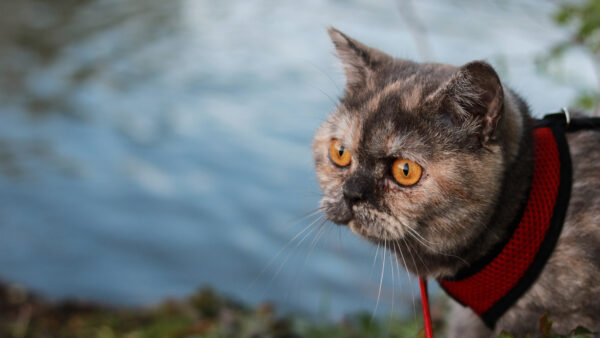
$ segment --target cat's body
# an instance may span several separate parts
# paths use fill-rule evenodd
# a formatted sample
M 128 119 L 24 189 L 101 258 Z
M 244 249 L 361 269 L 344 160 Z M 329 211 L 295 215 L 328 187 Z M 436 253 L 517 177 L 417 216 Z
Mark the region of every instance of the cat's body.
M 324 195 L 321 205 L 330 220 L 340 224 L 348 224 L 352 231 L 397 253 L 400 261 L 411 273 L 432 278 L 451 278 L 459 271 L 484 256 L 498 243 L 510 236 L 510 227 L 527 197 L 533 170 L 533 153 L 532 124 L 525 102 L 501 83 L 493 68 L 483 62 L 473 62 L 461 67 L 436 64 L 420 64 L 392 58 L 381 52 L 365 46 L 334 29 L 329 29 L 347 77 L 347 89 L 339 107 L 317 132 L 313 146 L 317 173 Z M 564 227 L 554 251 L 536 282 L 497 322 L 496 330 L 506 329 L 518 335 L 537 331 L 539 317 L 547 311 L 558 332 L 568 331 L 578 324 L 600 332 L 600 181 L 600 131 L 581 131 L 567 136 L 573 163 L 573 190 Z M 451 337 L 484 337 L 493 333 L 470 310 L 456 305 L 449 327 Z M 396 166 L 403 165 L 405 178 Z
M 541 316 L 545 311 L 554 323 L 553 327 L 557 332 L 566 333 L 580 325 L 589 328 L 595 332 L 600 332 L 600 147 L 600 131 L 581 131 L 566 135 L 572 158 L 573 176 L 573 188 L 564 226 L 555 249 L 536 282 L 497 322 L 494 337 L 503 329 L 514 333 L 518 336 L 539 332 L 538 325 Z M 472 311 L 453 302 L 451 319 L 449 323 L 449 335 L 455 337 L 482 337 L 489 336 L 491 332 Z

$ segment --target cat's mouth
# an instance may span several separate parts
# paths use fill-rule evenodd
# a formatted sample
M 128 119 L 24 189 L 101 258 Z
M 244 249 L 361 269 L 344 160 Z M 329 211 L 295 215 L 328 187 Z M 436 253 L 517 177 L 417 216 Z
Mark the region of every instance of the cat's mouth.
M 357 204 L 352 207 L 354 218 L 347 223 L 352 232 L 362 237 L 372 240 L 388 240 L 401 238 L 401 229 L 396 219 L 392 216 L 368 206 L 364 204 Z

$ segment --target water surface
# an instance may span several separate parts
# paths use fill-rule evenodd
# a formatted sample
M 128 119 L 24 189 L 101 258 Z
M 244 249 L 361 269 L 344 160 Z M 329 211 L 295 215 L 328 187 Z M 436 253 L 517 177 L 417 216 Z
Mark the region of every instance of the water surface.
M 307 226 L 319 216 L 301 218 L 317 208 L 320 193 L 312 170 L 311 137 L 343 91 L 344 80 L 324 28 L 330 25 L 399 57 L 459 64 L 482 58 L 495 65 L 503 78 L 528 100 L 536 114 L 555 110 L 571 101 L 577 89 L 593 85 L 590 68 L 583 56 L 573 53 L 556 73 L 563 75 L 562 82 L 538 72 L 533 60 L 568 33 L 554 27 L 549 17 L 554 5 L 534 2 L 442 1 L 397 2 L 343 1 L 77 1 L 8 1 L 0 6 L 0 207 L 0 277 L 26 285 L 54 299 L 76 297 L 127 305 L 152 304 L 166 297 L 184 296 L 203 284 L 251 303 L 270 299 L 285 309 L 335 315 L 360 310 L 374 310 L 378 293 L 383 253 L 332 224 Z M 388 312 L 394 299 L 396 311 L 412 312 L 410 286 L 404 272 L 392 271 L 388 255 L 378 313 Z

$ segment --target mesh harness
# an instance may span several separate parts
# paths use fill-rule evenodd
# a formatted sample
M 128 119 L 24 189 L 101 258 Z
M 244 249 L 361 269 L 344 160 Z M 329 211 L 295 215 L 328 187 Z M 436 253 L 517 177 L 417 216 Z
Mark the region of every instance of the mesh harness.
M 559 113 L 546 115 L 542 120 L 536 120 L 533 131 L 534 145 L 534 167 L 532 181 L 528 193 L 529 197 L 519 212 L 518 216 L 511 226 L 510 235 L 483 258 L 460 271 L 452 279 L 438 279 L 439 284 L 450 296 L 463 305 L 472 309 L 484 322 L 488 327 L 493 328 L 496 322 L 528 289 L 536 280 L 555 247 L 563 225 L 570 197 L 572 176 L 569 149 L 564 134 L 581 130 L 600 129 L 600 118 L 584 118 L 570 119 L 567 109 Z

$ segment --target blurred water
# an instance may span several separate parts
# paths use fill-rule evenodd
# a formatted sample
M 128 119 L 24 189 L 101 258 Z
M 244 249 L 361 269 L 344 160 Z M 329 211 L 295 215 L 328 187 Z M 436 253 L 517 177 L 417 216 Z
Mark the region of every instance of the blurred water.
M 562 67 L 554 70 L 561 82 L 537 72 L 533 59 L 568 33 L 554 27 L 549 18 L 554 5 L 545 2 L 415 1 L 411 12 L 408 1 L 185 1 L 59 1 L 3 1 L 0 8 L 0 277 L 21 283 L 53 298 L 79 297 L 117 304 L 149 304 L 171 296 L 183 296 L 204 283 L 250 303 L 271 299 L 284 308 L 335 316 L 360 309 L 373 310 L 378 292 L 382 254 L 374 265 L 375 249 L 331 223 L 303 231 L 289 246 L 285 244 L 317 217 L 300 218 L 318 206 L 319 191 L 312 169 L 310 146 L 313 132 L 332 109 L 344 83 L 324 29 L 332 24 L 353 36 L 400 57 L 462 64 L 475 58 L 492 61 L 506 81 L 527 98 L 536 114 L 554 110 L 572 100 L 576 90 L 594 85 L 591 68 L 582 54 L 571 53 Z M 393 289 L 397 309 L 406 313 L 411 297 L 405 273 L 392 272 L 387 264 L 380 313 L 390 310 Z M 420 55 L 414 36 L 426 37 L 424 51 L 431 55 Z

